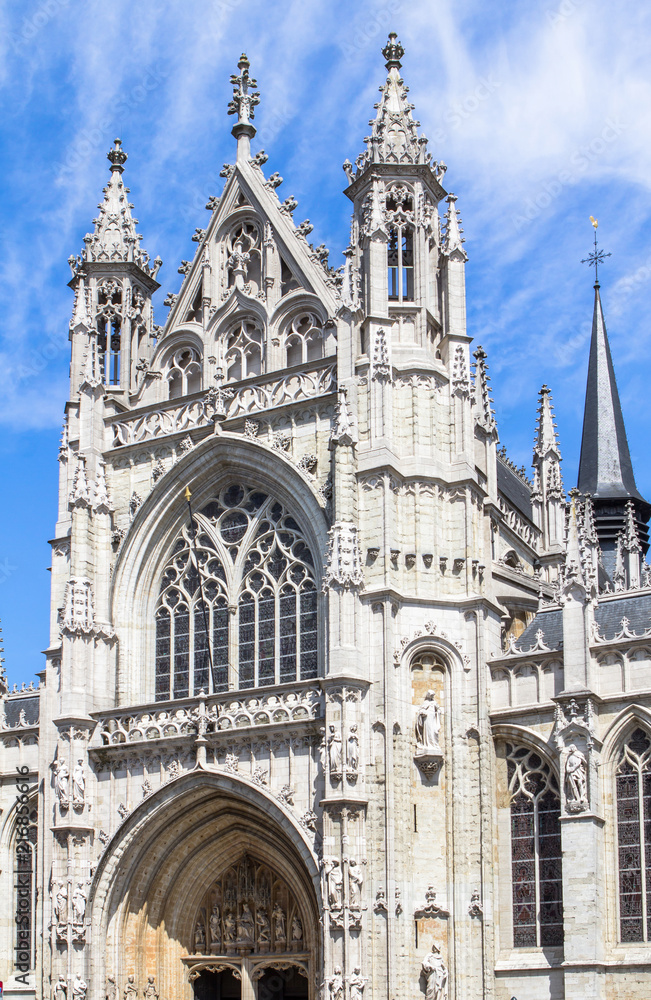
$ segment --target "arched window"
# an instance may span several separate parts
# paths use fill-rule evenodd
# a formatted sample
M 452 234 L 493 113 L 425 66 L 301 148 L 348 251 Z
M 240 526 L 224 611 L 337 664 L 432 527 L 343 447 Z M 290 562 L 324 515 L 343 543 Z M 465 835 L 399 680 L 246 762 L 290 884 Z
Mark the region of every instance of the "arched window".
M 294 317 L 285 333 L 286 363 L 288 367 L 313 361 L 319 360 L 323 357 L 324 345 L 324 333 L 322 325 L 317 316 L 312 313 L 301 313 Z
M 257 296 L 262 286 L 262 261 L 260 227 L 256 221 L 249 219 L 236 223 L 227 235 L 226 242 L 227 264 L 229 275 L 229 288 L 236 284 L 236 275 L 241 275 L 244 291 L 251 296 Z
M 35 933 L 37 810 L 34 799 L 29 797 L 27 779 L 19 785 L 19 798 L 17 810 L 14 858 L 15 926 L 15 964 L 22 974 L 35 969 Z
M 156 700 L 189 697 L 202 689 L 208 693 L 309 679 L 317 676 L 317 595 L 312 555 L 299 525 L 276 499 L 250 486 L 231 483 L 194 515 L 195 542 L 189 524 L 182 529 L 163 572 L 156 621 Z
M 645 942 L 651 939 L 651 741 L 642 728 L 637 728 L 627 741 L 622 751 L 616 777 L 618 857 L 620 928 L 621 942 Z
M 105 279 L 98 288 L 97 322 L 99 359 L 105 386 L 119 386 L 121 378 L 121 334 L 122 312 L 122 288 L 119 282 L 113 279 Z
M 388 232 L 389 238 L 387 247 L 388 289 L 389 300 L 398 301 L 414 301 L 414 262 L 413 229 L 414 217 L 412 192 L 404 185 L 395 183 L 388 191 L 386 197 L 385 219 L 389 225 Z
M 201 362 L 200 356 L 194 348 L 184 347 L 175 352 L 168 362 L 166 379 L 168 384 L 170 399 L 178 398 L 201 390 L 202 383 Z
M 518 747 L 507 744 L 507 769 L 510 798 L 513 937 L 514 947 L 535 947 L 558 946 L 563 945 L 562 866 L 560 816 L 560 800 L 557 780 L 551 768 L 538 753 L 527 747 Z
M 244 320 L 239 322 L 229 334 L 227 340 L 226 363 L 228 381 L 236 381 L 261 374 L 262 370 L 263 346 L 263 332 L 259 325 L 253 320 Z

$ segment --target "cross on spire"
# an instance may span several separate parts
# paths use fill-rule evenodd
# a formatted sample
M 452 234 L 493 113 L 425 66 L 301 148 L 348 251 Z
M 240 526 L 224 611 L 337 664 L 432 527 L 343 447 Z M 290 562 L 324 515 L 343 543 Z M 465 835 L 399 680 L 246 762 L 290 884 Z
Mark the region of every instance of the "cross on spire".
M 594 230 L 594 251 L 581 261 L 595 267 L 595 287 L 599 287 L 598 272 L 598 265 L 604 261 L 605 257 L 612 256 L 611 252 L 607 253 L 603 250 L 598 249 L 597 240 L 597 233 L 598 221 L 592 216 L 589 217 Z
M 239 75 L 231 75 L 230 81 L 234 88 L 233 96 L 228 106 L 228 114 L 238 115 L 238 120 L 231 132 L 238 141 L 238 160 L 248 159 L 250 154 L 250 141 L 255 134 L 256 130 L 252 123 L 254 116 L 254 109 L 260 102 L 260 92 L 253 90 L 257 85 L 257 81 L 249 75 L 250 62 L 243 52 L 238 63 Z

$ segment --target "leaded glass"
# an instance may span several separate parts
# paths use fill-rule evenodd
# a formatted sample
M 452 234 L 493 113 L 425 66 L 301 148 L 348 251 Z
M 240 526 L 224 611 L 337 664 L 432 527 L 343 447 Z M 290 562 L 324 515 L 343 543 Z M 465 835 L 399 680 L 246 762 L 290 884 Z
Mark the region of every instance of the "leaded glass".
M 156 700 L 192 696 L 203 690 L 207 693 L 309 679 L 317 676 L 317 595 L 312 554 L 298 523 L 275 498 L 249 486 L 232 482 L 194 513 L 192 524 L 182 528 L 162 573 L 159 603 L 156 615 Z
M 633 733 L 622 751 L 616 779 L 619 891 L 620 932 L 622 943 L 649 941 L 651 937 L 651 771 L 649 764 L 651 753 L 651 742 L 644 731 L 638 727 Z
M 507 744 L 507 770 L 511 800 L 511 855 L 513 934 L 514 947 L 559 946 L 563 944 L 562 877 L 560 823 L 560 806 L 557 781 L 550 767 L 536 752 L 524 747 L 513 747 Z

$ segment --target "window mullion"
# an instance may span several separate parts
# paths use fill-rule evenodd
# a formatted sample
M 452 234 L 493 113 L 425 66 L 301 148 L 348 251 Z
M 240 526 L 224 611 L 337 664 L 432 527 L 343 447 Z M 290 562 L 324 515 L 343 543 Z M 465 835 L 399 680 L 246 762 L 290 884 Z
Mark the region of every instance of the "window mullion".
M 534 897 L 536 928 L 536 936 L 537 946 L 541 947 L 541 926 L 540 913 L 541 903 L 540 880 L 540 860 L 539 827 L 538 798 L 534 798 L 534 811 L 533 815 L 534 823 L 534 877 L 535 881 L 534 892 Z
M 641 917 L 643 941 L 648 941 L 647 928 L 647 909 L 645 839 L 644 791 L 643 776 L 643 770 L 639 760 L 637 764 L 638 776 L 638 822 L 640 845 L 640 873 L 641 895 Z
M 276 684 L 280 683 L 280 669 L 281 647 L 280 622 L 281 617 L 280 606 L 280 588 L 276 585 L 274 588 L 274 635 L 275 639 L 274 648 L 274 675 Z
M 397 245 L 398 265 L 397 269 L 398 289 L 398 301 L 402 302 L 403 298 L 402 291 L 402 283 L 403 279 L 402 274 L 403 270 L 402 253 L 402 226 L 396 226 L 397 238 Z

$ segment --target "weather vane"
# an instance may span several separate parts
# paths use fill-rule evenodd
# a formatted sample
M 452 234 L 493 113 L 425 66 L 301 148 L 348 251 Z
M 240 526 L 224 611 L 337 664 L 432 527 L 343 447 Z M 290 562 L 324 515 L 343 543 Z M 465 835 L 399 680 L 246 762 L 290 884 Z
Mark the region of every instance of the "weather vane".
M 603 250 L 598 249 L 597 240 L 597 233 L 598 221 L 592 216 L 589 217 L 594 230 L 594 251 L 581 261 L 595 267 L 595 285 L 599 285 L 598 276 L 598 265 L 603 262 L 606 257 L 611 257 L 611 252 L 607 253 Z

